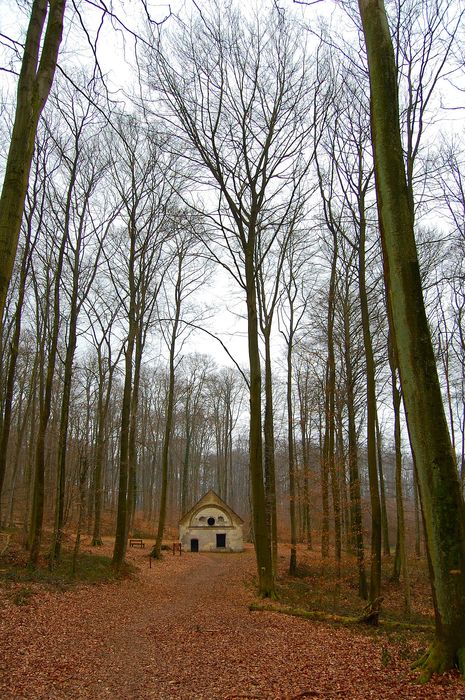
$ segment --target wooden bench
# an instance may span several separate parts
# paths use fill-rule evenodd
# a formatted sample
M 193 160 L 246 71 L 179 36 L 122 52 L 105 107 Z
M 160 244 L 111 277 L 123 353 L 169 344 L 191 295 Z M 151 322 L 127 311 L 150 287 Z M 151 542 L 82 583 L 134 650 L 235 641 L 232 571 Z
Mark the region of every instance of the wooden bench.
M 129 541 L 129 546 L 132 547 L 136 547 L 143 548 L 145 547 L 145 543 L 142 538 L 130 538 Z
M 173 542 L 173 556 L 178 550 L 180 557 L 182 553 L 182 543 L 180 542 Z

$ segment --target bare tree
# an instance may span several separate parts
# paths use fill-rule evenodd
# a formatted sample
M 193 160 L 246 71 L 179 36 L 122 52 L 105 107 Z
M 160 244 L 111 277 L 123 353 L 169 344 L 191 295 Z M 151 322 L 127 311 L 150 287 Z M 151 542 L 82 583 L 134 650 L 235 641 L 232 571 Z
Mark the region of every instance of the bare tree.
M 270 536 L 265 519 L 266 503 L 264 487 L 261 406 L 261 371 L 257 300 L 257 270 L 273 245 L 300 189 L 298 185 L 306 176 L 310 154 L 303 149 L 309 134 L 307 120 L 311 96 L 316 88 L 312 83 L 304 60 L 304 40 L 277 12 L 271 11 L 265 19 L 258 14 L 248 20 L 235 9 L 217 2 L 195 19 L 182 24 L 165 46 L 164 37 L 148 63 L 148 76 L 153 88 L 159 90 L 167 117 L 176 128 L 179 145 L 195 167 L 198 182 L 207 184 L 215 194 L 216 208 L 205 203 L 212 225 L 223 234 L 222 240 L 217 237 L 208 244 L 209 252 L 233 277 L 244 293 L 247 311 L 250 382 L 250 464 L 254 527 L 260 594 L 273 597 L 274 587 Z M 150 78 L 154 65 L 157 78 Z
M 139 384 L 142 356 L 148 331 L 154 322 L 158 293 L 163 282 L 165 267 L 163 260 L 165 239 L 170 235 L 169 226 L 167 222 L 174 183 L 170 184 L 163 169 L 168 167 L 161 153 L 164 137 L 152 129 L 145 131 L 142 124 L 131 118 L 122 118 L 117 140 L 113 145 L 112 177 L 117 197 L 121 203 L 121 216 L 125 219 L 126 229 L 120 231 L 113 243 L 112 255 L 107 257 L 108 269 L 125 314 L 124 384 L 121 414 L 119 483 L 117 527 L 113 557 L 113 566 L 120 567 L 125 557 L 127 536 L 135 503 L 136 465 L 136 452 L 135 447 Z M 127 252 L 124 238 L 127 234 Z
M 101 120 L 87 99 L 78 100 L 75 94 L 66 96 L 66 90 L 62 89 L 58 102 L 57 116 L 66 126 L 63 134 L 55 127 L 58 134 L 53 136 L 61 161 L 60 174 L 71 183 L 66 197 L 55 205 L 54 219 L 57 230 L 63 229 L 67 242 L 63 273 L 63 282 L 70 277 L 69 285 L 64 283 L 64 299 L 68 312 L 61 311 L 67 317 L 63 377 L 58 445 L 57 492 L 54 533 L 51 557 L 56 560 L 60 559 L 62 534 L 64 522 L 66 463 L 73 367 L 79 332 L 79 315 L 92 286 L 99 267 L 101 251 L 106 233 L 116 215 L 117 211 L 106 212 L 94 202 L 107 166 L 104 159 L 97 156 L 101 146 L 98 136 L 102 128 Z

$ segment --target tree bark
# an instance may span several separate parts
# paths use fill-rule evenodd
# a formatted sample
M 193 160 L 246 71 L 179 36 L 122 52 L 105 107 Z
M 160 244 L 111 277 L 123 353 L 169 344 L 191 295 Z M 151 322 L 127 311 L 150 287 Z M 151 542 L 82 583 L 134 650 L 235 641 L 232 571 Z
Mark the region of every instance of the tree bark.
M 404 594 L 404 611 L 407 616 L 411 613 L 410 594 L 410 586 L 406 548 L 405 535 L 405 524 L 402 479 L 401 427 L 400 417 L 401 401 L 401 395 L 397 385 L 397 364 L 391 334 L 389 334 L 388 343 L 388 351 L 391 376 L 393 409 L 394 413 L 395 470 L 396 492 L 396 505 L 397 527 L 396 548 L 392 579 L 398 582 L 402 573 L 402 583 Z
M 33 505 L 30 536 L 31 546 L 30 558 L 29 562 L 32 567 L 36 567 L 39 558 L 42 535 L 45 487 L 45 442 L 52 404 L 52 394 L 56 360 L 58 349 L 58 340 L 60 325 L 60 302 L 61 280 L 67 237 L 63 235 L 58 252 L 56 267 L 53 279 L 53 316 L 44 388 L 40 403 L 39 421 L 35 455 L 35 467 Z
M 358 249 L 359 259 L 358 264 L 359 292 L 362 322 L 363 340 L 366 364 L 366 392 L 367 414 L 366 419 L 367 441 L 367 452 L 371 513 L 371 556 L 369 598 L 369 604 L 363 619 L 370 624 L 378 625 L 381 602 L 381 512 L 376 447 L 376 412 L 375 366 L 373 353 L 366 283 L 366 257 L 365 252 L 366 230 L 365 207 L 363 197 L 359 201 L 360 222 L 359 227 L 359 245 Z
M 245 270 L 247 305 L 248 343 L 250 378 L 250 423 L 249 446 L 250 472 L 253 508 L 253 524 L 260 595 L 264 597 L 275 597 L 271 544 L 271 538 L 267 528 L 266 517 L 266 501 L 264 484 L 262 438 L 261 433 L 261 368 L 258 338 L 258 322 L 254 258 L 255 247 L 253 231 L 249 231 L 249 238 L 245 251 Z
M 443 404 L 432 343 L 425 311 L 413 224 L 413 214 L 409 201 L 400 133 L 396 65 L 384 5 L 381 0 L 358 0 L 367 49 L 371 94 L 372 131 L 378 204 L 386 286 L 392 315 L 392 328 L 399 366 L 402 390 L 409 434 L 418 480 L 435 611 L 436 634 L 434 643 L 418 664 L 425 679 L 457 664 L 465 677 L 465 510 Z
M 15 115 L 0 201 L 0 335 L 5 302 L 17 249 L 19 233 L 23 214 L 38 122 L 52 85 L 62 36 L 65 5 L 65 0 L 33 0 L 17 91 L 17 101 Z M 47 22 L 44 38 L 42 38 L 45 22 Z
M 360 476 L 359 471 L 355 405 L 355 383 L 351 354 L 351 332 L 349 314 L 349 299 L 348 294 L 344 300 L 344 355 L 346 374 L 346 379 L 348 434 L 348 456 L 349 478 L 350 508 L 351 538 L 356 553 L 358 572 L 358 588 L 359 596 L 365 600 L 368 596 L 368 591 L 365 567 L 364 549 L 363 526 L 361 502 Z
M 389 526 L 387 511 L 385 481 L 384 476 L 382 452 L 382 438 L 379 426 L 378 414 L 376 412 L 376 435 L 377 457 L 378 471 L 380 491 L 381 515 L 382 540 L 383 554 L 390 557 Z
M 287 341 L 287 418 L 288 440 L 289 493 L 289 507 L 290 519 L 291 541 L 291 547 L 289 567 L 289 576 L 295 576 L 297 572 L 297 538 L 296 515 L 296 483 L 295 472 L 296 468 L 295 459 L 293 416 L 292 383 L 292 360 L 293 338 L 293 310 L 291 306 L 290 312 L 289 327 L 289 335 Z
M 16 304 L 13 332 L 11 340 L 4 398 L 3 418 L 0 427 L 0 507 L 7 460 L 7 453 L 10 433 L 14 390 L 15 386 L 16 368 L 19 350 L 19 346 L 21 331 L 21 319 L 25 294 L 27 274 L 30 266 L 30 237 L 31 233 L 28 225 L 28 230 L 21 265 L 18 288 L 18 296 Z M 2 514 L 0 509 L 0 524 L 2 521 Z
M 270 542 L 273 566 L 273 575 L 276 575 L 278 553 L 277 530 L 276 491 L 275 447 L 274 428 L 273 391 L 271 349 L 271 318 L 269 318 L 263 333 L 265 348 L 265 406 L 263 423 L 264 437 L 264 470 L 267 526 L 270 534 Z

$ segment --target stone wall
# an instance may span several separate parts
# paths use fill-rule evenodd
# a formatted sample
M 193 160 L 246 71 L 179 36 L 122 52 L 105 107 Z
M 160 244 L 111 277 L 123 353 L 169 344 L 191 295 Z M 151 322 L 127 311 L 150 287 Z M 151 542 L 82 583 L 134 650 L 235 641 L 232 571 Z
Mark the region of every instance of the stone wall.
M 242 525 L 234 522 L 226 511 L 214 505 L 205 505 L 194 514 L 188 523 L 180 524 L 179 533 L 180 540 L 185 551 L 192 551 L 191 540 L 198 540 L 198 551 L 223 552 L 243 552 L 243 536 Z M 218 546 L 218 536 L 221 544 L 222 536 L 224 536 L 225 546 Z

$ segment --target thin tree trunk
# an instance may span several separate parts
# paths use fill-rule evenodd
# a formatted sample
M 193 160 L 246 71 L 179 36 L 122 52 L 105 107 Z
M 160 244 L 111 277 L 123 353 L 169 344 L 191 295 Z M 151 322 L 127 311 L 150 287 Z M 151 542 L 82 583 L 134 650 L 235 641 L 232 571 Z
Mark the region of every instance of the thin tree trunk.
M 367 413 L 366 423 L 367 437 L 367 451 L 371 512 L 371 557 L 369 599 L 369 604 L 363 619 L 370 624 L 377 625 L 378 623 L 381 604 L 381 506 L 380 502 L 376 446 L 376 413 L 375 369 L 372 345 L 365 275 L 366 270 L 365 249 L 366 224 L 365 217 L 364 202 L 362 198 L 359 204 L 360 221 L 359 226 L 359 292 L 362 322 L 363 337 L 366 365 L 366 391 Z
M 128 499 L 129 459 L 129 438 L 131 406 L 133 358 L 135 340 L 134 326 L 129 333 L 125 355 L 125 377 L 123 393 L 121 417 L 120 447 L 119 464 L 118 499 L 116 531 L 112 563 L 115 568 L 119 569 L 124 562 L 127 545 Z
M 311 512 L 310 505 L 310 462 L 309 455 L 310 443 L 307 432 L 307 417 L 308 411 L 307 407 L 308 401 L 307 393 L 308 387 L 306 382 L 304 387 L 301 387 L 299 380 L 298 385 L 300 420 L 299 419 L 301 436 L 302 452 L 303 482 L 303 526 L 307 544 L 307 548 L 311 551 L 312 547 Z
M 289 334 L 287 340 L 287 390 L 286 394 L 287 402 L 288 463 L 289 473 L 289 506 L 291 538 L 291 547 L 289 567 L 289 576 L 295 576 L 297 572 L 297 538 L 296 515 L 296 485 L 295 470 L 296 468 L 295 459 L 293 412 L 292 381 L 292 361 L 293 339 L 293 307 L 291 302 L 289 314 Z
M 60 561 L 64 519 L 65 484 L 66 476 L 66 465 L 70 403 L 74 357 L 77 343 L 77 280 L 75 278 L 71 304 L 68 343 L 66 350 L 62 395 L 58 450 L 57 494 L 54 537 L 51 556 L 55 561 Z
M 175 366 L 176 346 L 181 310 L 182 269 L 183 259 L 180 252 L 178 260 L 178 269 L 175 290 L 175 310 L 169 348 L 169 371 L 166 415 L 161 457 L 162 479 L 157 532 L 155 543 L 152 550 L 152 556 L 157 559 L 161 558 L 161 551 L 166 519 L 168 488 L 168 474 L 170 445 L 173 422 L 175 383 Z
M 44 504 L 45 468 L 45 440 L 51 411 L 53 383 L 58 345 L 58 339 L 60 324 L 60 288 L 66 242 L 67 238 L 63 236 L 58 253 L 56 268 L 54 275 L 53 308 L 53 317 L 52 330 L 49 345 L 46 375 L 43 397 L 40 406 L 39 424 L 36 444 L 33 507 L 30 536 L 31 546 L 29 563 L 33 567 L 37 566 L 41 546 Z
M 83 521 L 84 521 L 85 507 L 85 487 L 87 476 L 87 454 L 82 459 L 82 465 L 80 458 L 79 473 L 79 496 L 78 519 L 74 548 L 73 547 L 72 566 L 72 575 L 76 575 L 78 557 L 79 553 Z
M 271 331 L 271 323 L 268 323 L 264 334 L 265 352 L 265 405 L 263 425 L 264 435 L 264 465 L 266 508 L 267 525 L 270 534 L 272 558 L 273 562 L 273 575 L 276 576 L 276 571 L 278 555 L 277 528 L 276 493 L 274 421 L 273 400 L 272 369 L 270 339 Z
M 140 319 L 135 348 L 134 371 L 131 401 L 130 426 L 128 444 L 128 460 L 129 464 L 128 473 L 128 521 L 127 523 L 128 533 L 133 524 L 136 506 L 137 470 L 137 449 L 136 445 L 137 429 L 137 420 L 139 399 L 140 377 L 143 349 L 143 332 Z
M 395 353 L 391 335 L 389 335 L 388 342 L 389 361 L 391 373 L 392 395 L 394 418 L 395 466 L 397 531 L 396 550 L 394 562 L 393 580 L 398 582 L 402 573 L 402 584 L 404 595 L 404 612 L 407 616 L 411 613 L 410 586 L 407 556 L 406 552 L 404 507 L 402 481 L 401 425 L 400 420 L 401 396 L 397 386 L 396 366 Z
M 383 550 L 383 554 L 390 557 L 389 528 L 386 501 L 385 484 L 382 455 L 382 440 L 379 425 L 378 416 L 376 413 L 376 433 L 377 455 L 378 473 L 379 477 L 380 491 L 381 515 L 382 538 Z
M 271 537 L 267 528 L 266 517 L 266 501 L 264 483 L 261 419 L 261 368 L 258 338 L 258 327 L 253 237 L 251 232 L 251 238 L 245 252 L 245 262 L 247 305 L 248 343 L 250 378 L 250 428 L 249 439 L 250 481 L 252 500 L 253 527 L 258 570 L 259 592 L 262 597 L 275 597 L 273 566 L 273 560 L 271 548 Z

